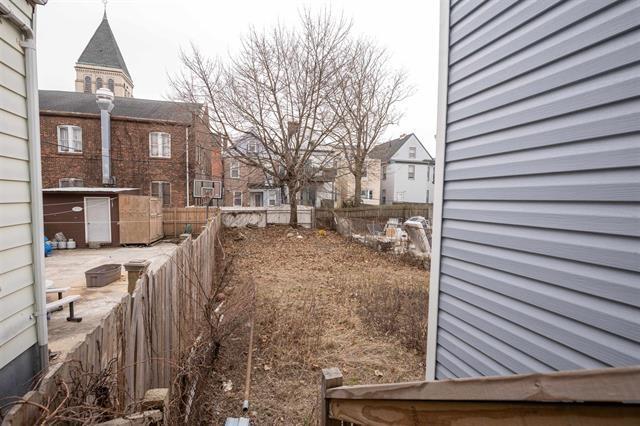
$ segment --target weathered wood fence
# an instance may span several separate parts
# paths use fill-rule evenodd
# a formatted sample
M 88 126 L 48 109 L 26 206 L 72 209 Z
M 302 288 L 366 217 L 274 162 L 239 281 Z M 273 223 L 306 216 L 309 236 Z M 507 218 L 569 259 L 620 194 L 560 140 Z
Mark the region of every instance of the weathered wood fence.
M 605 424 L 610 425 L 637 425 L 640 418 L 640 366 L 624 368 L 617 368 L 509 376 L 446 380 L 431 382 L 415 382 L 375 385 L 342 386 L 342 376 L 338 368 L 323 369 L 322 374 L 320 396 L 320 426 L 335 425 L 463 425 L 570 425 L 593 426 Z
M 353 219 L 368 219 L 380 222 L 385 222 L 390 218 L 398 218 L 407 219 L 414 216 L 422 216 L 429 220 L 432 220 L 432 204 L 408 204 L 376 205 L 364 205 L 359 207 L 334 209 L 320 208 L 315 208 L 315 223 L 316 227 L 333 227 L 333 221 L 334 217 Z
M 209 219 L 215 217 L 217 210 L 216 206 L 208 208 L 208 219 L 207 216 L 207 208 L 200 206 L 191 206 L 193 207 L 173 208 L 163 208 L 163 229 L 165 237 L 176 237 L 185 232 L 186 225 L 191 225 L 193 235 L 198 235 Z
M 67 354 L 65 361 L 51 368 L 37 390 L 30 392 L 24 397 L 32 403 L 41 404 L 56 393 L 57 383 L 61 380 L 69 382 L 71 368 L 79 362 L 84 370 L 96 373 L 106 368 L 115 358 L 117 365 L 118 400 L 127 405 L 142 398 L 146 390 L 153 388 L 169 387 L 176 373 L 175 363 L 181 354 L 194 341 L 198 323 L 204 319 L 203 303 L 213 290 L 214 281 L 219 272 L 217 267 L 220 254 L 219 237 L 221 222 L 220 213 L 216 212 L 200 235 L 195 240 L 188 238 L 177 247 L 158 268 L 145 272 L 138 281 L 132 295 L 126 294 L 93 331 Z M 37 417 L 36 405 L 23 404 L 13 407 L 4 421 L 8 424 L 34 424 L 30 421 Z

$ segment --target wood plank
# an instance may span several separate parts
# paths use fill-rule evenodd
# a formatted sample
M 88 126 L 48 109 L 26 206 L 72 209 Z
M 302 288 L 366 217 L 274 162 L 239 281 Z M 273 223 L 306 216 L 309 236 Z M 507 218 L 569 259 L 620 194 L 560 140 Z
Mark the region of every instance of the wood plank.
M 428 382 L 412 382 L 393 384 L 349 386 L 335 388 L 327 391 L 327 397 L 334 399 L 376 399 L 411 400 L 492 401 L 533 401 L 542 402 L 565 401 L 615 402 L 632 401 L 640 401 L 640 367 L 611 368 L 537 374 L 447 380 Z
M 498 425 L 538 425 L 553 426 L 578 425 L 582 426 L 617 425 L 637 425 L 640 417 L 640 405 L 607 404 L 525 403 L 426 401 L 353 400 L 336 399 L 330 401 L 330 414 L 332 418 L 370 426 L 383 425 L 457 425 L 471 426 Z

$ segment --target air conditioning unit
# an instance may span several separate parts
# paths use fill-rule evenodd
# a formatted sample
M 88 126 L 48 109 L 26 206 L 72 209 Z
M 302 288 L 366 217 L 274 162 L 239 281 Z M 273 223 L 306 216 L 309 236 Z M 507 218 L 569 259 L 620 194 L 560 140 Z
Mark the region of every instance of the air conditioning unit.
M 200 198 L 204 197 L 217 199 L 221 198 L 221 194 L 222 184 L 220 181 L 204 180 L 197 179 L 193 181 L 193 196 L 196 198 Z
M 83 179 L 69 178 L 63 178 L 59 180 L 59 186 L 60 188 L 71 187 L 82 187 L 84 186 Z

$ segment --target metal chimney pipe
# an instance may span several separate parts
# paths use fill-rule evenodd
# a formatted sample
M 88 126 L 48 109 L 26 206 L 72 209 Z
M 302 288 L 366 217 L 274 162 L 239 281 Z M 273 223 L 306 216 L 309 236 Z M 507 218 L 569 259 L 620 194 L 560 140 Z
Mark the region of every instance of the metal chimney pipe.
M 100 109 L 101 121 L 102 161 L 102 185 L 112 185 L 113 183 L 111 172 L 110 149 L 110 137 L 111 133 L 110 122 L 110 114 L 114 106 L 114 95 L 108 88 L 101 88 L 96 91 L 97 103 Z

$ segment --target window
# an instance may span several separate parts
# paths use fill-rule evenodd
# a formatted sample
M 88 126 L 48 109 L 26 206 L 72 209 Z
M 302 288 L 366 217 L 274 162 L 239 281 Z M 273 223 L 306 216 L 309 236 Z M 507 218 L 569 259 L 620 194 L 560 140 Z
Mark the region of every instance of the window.
M 373 198 L 373 190 L 362 190 L 361 193 L 361 198 L 363 199 L 367 199 L 372 200 Z
M 397 192 L 396 195 L 396 200 L 399 201 L 404 201 L 404 192 Z
M 230 168 L 230 174 L 231 178 L 240 178 L 240 163 L 237 161 L 233 161 Z
M 385 165 L 383 166 L 382 167 L 382 180 L 386 180 L 387 174 L 387 166 Z
M 238 191 L 234 191 L 233 194 L 233 206 L 240 207 L 238 206 L 242 206 L 242 192 Z
M 248 144 L 248 152 L 251 153 L 257 153 L 258 151 L 258 146 L 257 141 L 253 140 L 250 140 Z
M 157 181 L 153 181 L 151 184 L 151 196 L 161 199 L 163 207 L 169 207 L 171 204 L 171 185 L 169 182 Z
M 84 93 L 91 93 L 91 77 L 89 76 L 85 76 L 84 79 L 84 85 L 83 89 Z
M 427 168 L 427 183 L 430 180 L 431 168 L 429 165 Z
M 149 136 L 150 146 L 150 157 L 163 158 L 171 158 L 171 136 L 169 133 L 161 132 L 150 132 Z
M 430 193 L 429 189 L 427 189 L 426 194 L 426 202 L 429 203 L 430 201 Z
M 108 88 L 111 92 L 115 92 L 115 87 L 114 80 L 112 79 L 108 79 Z
M 410 180 L 414 180 L 415 178 L 415 165 L 409 165 L 408 168 L 408 179 Z
M 277 204 L 277 191 L 274 191 L 272 190 L 268 192 L 268 205 L 271 206 L 276 206 Z
M 80 127 L 71 125 L 61 125 L 57 127 L 58 145 L 58 152 L 63 153 L 82 153 L 82 130 Z
M 382 189 L 381 192 L 381 202 L 382 204 L 386 204 L 386 189 Z
M 96 77 L 96 92 L 99 88 L 100 90 L 103 86 L 103 82 L 102 78 L 98 77 L 97 79 Z
M 82 187 L 84 186 L 83 181 L 83 179 L 73 178 L 63 178 L 59 179 L 59 186 L 60 188 L 71 187 Z
M 363 165 L 362 169 L 362 173 L 361 177 L 367 177 L 367 167 Z
M 409 158 L 413 158 L 412 159 L 416 158 L 416 147 L 409 147 Z

